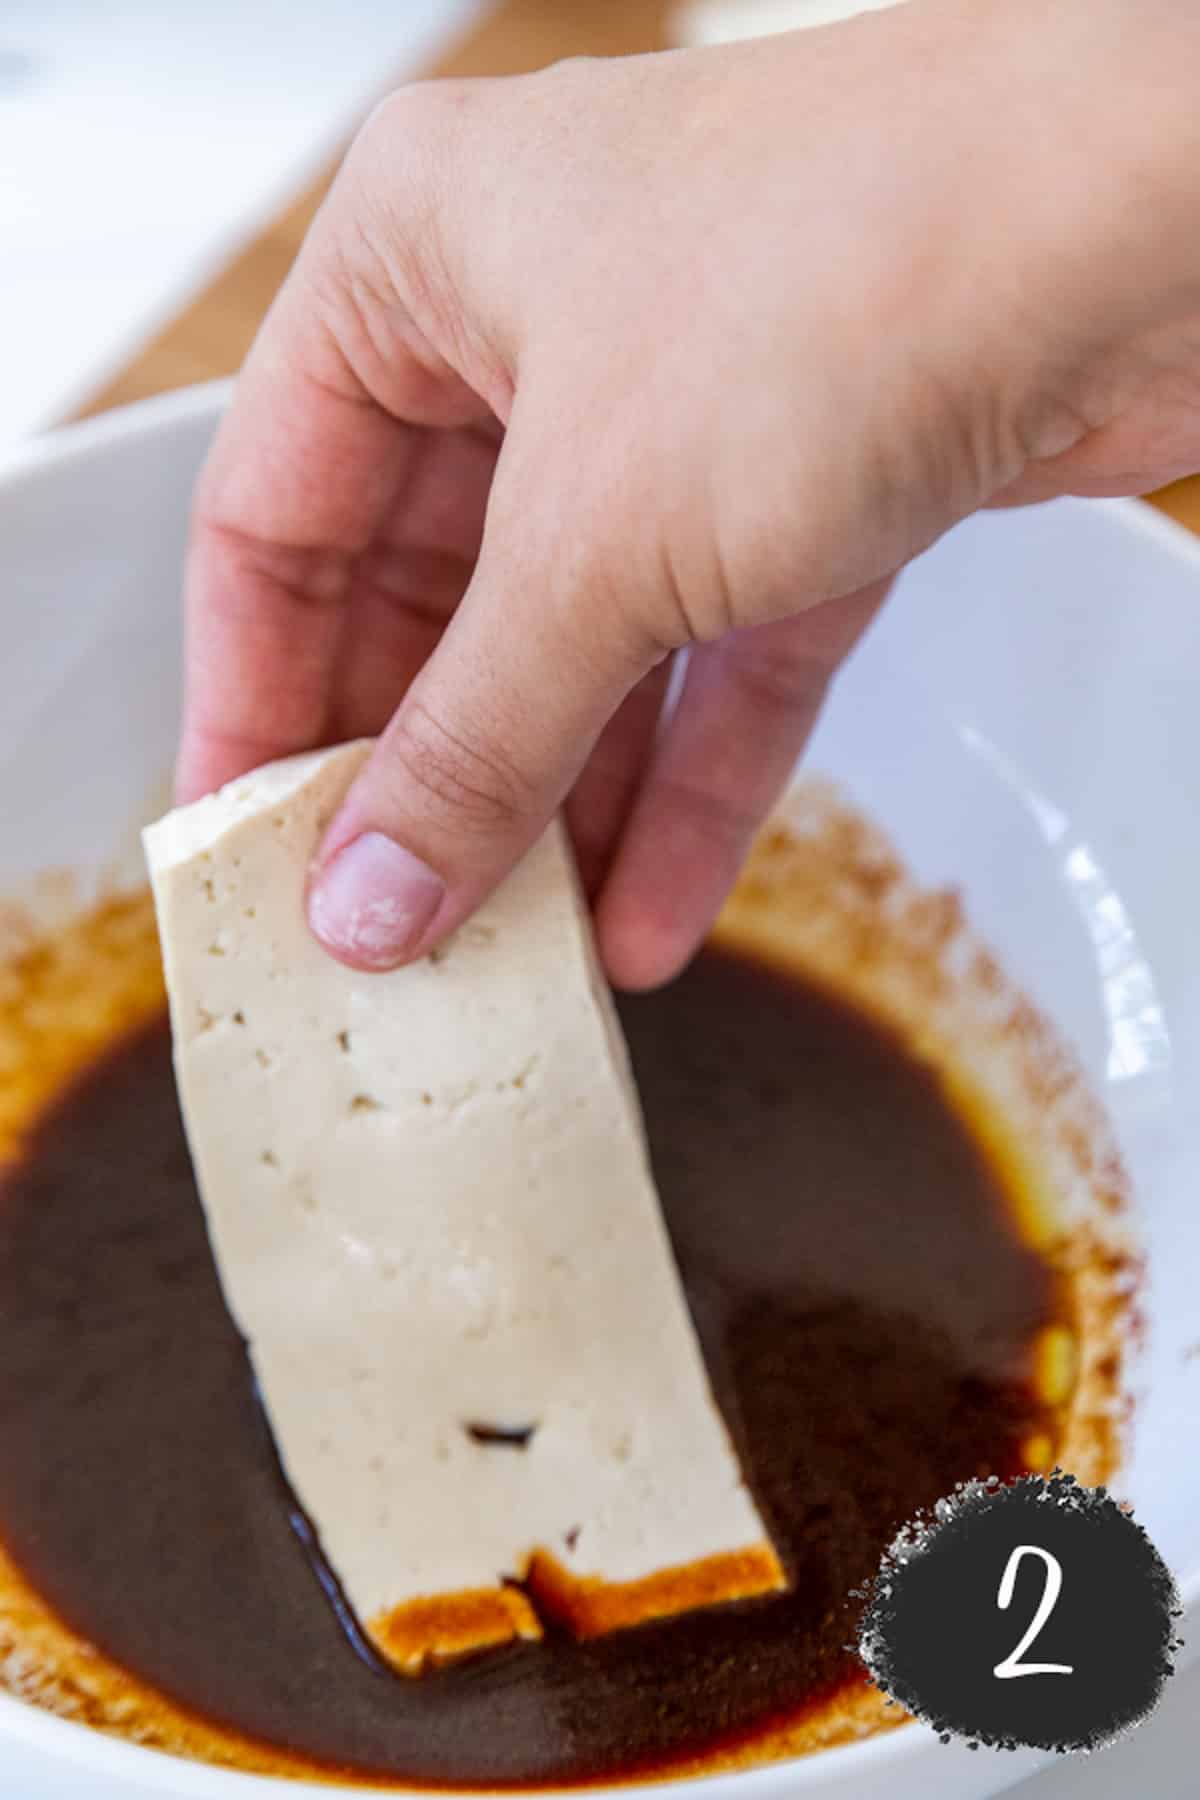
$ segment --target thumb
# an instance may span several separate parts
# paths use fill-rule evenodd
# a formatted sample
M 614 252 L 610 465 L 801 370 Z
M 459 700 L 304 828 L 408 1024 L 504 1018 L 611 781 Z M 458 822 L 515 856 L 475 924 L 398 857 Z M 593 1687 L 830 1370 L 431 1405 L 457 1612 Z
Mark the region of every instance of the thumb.
M 509 529 L 515 510 L 504 502 L 514 484 L 511 430 L 496 476 L 483 546 L 469 590 L 435 651 L 409 690 L 324 836 L 309 889 L 309 922 L 317 937 L 337 959 L 366 970 L 386 970 L 424 955 L 474 911 L 539 836 L 569 791 L 608 719 L 657 655 L 645 636 L 629 629 L 615 606 L 606 613 L 603 587 L 587 581 L 578 544 L 536 545 L 530 529 Z M 545 484 L 522 482 L 526 496 Z

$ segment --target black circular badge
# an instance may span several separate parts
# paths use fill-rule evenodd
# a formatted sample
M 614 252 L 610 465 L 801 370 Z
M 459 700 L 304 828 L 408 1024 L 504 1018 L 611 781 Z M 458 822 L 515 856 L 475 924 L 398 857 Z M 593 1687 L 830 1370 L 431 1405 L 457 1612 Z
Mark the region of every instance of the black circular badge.
M 1085 1489 L 1064 1473 L 966 1484 L 902 1532 L 886 1554 L 864 1609 L 858 1650 L 872 1677 L 887 1696 L 943 1734 L 999 1748 L 1036 1747 L 1061 1751 L 1096 1749 L 1149 1715 L 1172 1671 L 1180 1604 L 1172 1577 L 1144 1531 L 1102 1488 Z

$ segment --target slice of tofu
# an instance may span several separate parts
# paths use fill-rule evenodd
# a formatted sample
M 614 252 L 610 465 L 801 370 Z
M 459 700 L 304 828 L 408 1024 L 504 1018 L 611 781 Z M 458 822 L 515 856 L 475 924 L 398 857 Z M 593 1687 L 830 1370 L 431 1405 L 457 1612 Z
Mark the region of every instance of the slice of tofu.
M 178 1081 L 195 1168 L 227 1301 L 247 1340 L 283 1468 L 355 1613 L 382 1654 L 404 1671 L 517 1636 L 538 1636 L 549 1617 L 584 1635 L 784 1586 L 784 1577 L 711 1394 L 650 1175 L 636 1092 L 563 830 L 556 822 L 484 909 L 433 956 L 393 974 L 361 974 L 336 964 L 311 938 L 303 911 L 306 875 L 319 838 L 370 746 L 359 743 L 276 763 L 160 820 L 145 835 L 167 971 Z

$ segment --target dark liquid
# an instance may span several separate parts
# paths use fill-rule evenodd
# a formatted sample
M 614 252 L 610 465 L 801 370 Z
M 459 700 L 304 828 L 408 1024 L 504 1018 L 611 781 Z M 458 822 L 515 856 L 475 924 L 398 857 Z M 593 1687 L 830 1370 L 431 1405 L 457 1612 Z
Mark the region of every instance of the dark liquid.
M 862 1674 L 850 1654 L 860 1588 L 899 1524 L 973 1473 L 1017 1471 L 1022 1437 L 1041 1422 L 1026 1383 L 1029 1339 L 1060 1303 L 1051 1275 L 1017 1240 L 1002 1192 L 931 1077 L 874 1028 L 822 995 L 734 958 L 708 951 L 678 984 L 621 1005 L 646 1112 L 660 1192 L 715 1387 L 794 1585 L 788 1596 L 694 1615 L 581 1645 L 558 1639 L 488 1655 L 415 1683 L 371 1669 L 351 1645 L 296 1534 L 240 1342 L 220 1295 L 178 1118 L 165 1026 L 138 1037 L 97 1066 L 44 1124 L 28 1158 L 0 1187 L 0 1541 L 59 1614 L 113 1658 L 200 1714 L 327 1763 L 429 1782 L 538 1783 L 610 1775 L 702 1750 L 797 1714 Z

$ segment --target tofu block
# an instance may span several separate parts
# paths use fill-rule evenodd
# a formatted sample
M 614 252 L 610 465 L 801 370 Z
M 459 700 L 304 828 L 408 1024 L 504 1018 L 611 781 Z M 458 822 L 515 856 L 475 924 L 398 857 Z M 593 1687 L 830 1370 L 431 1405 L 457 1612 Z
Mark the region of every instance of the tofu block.
M 636 1093 L 563 828 L 556 822 L 484 909 L 429 959 L 390 974 L 362 974 L 337 965 L 310 936 L 303 907 L 307 871 L 322 832 L 370 747 L 362 742 L 273 764 L 150 827 L 145 836 L 167 972 L 178 1082 L 195 1169 L 227 1302 L 246 1339 L 284 1470 L 357 1617 L 381 1654 L 403 1672 L 563 1623 L 580 1636 L 783 1587 L 784 1577 L 714 1402 L 653 1187 Z

